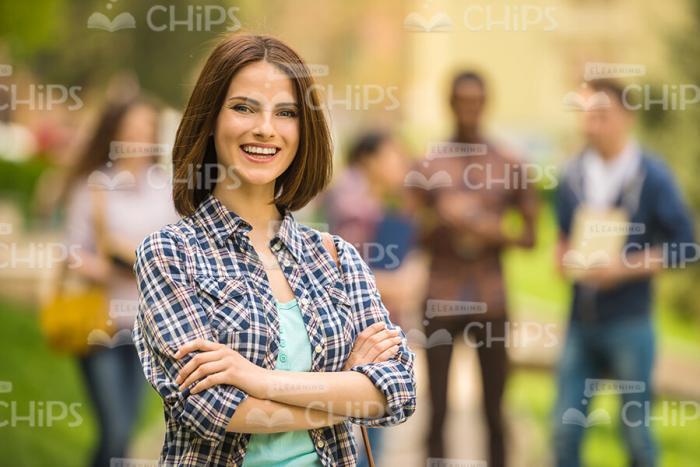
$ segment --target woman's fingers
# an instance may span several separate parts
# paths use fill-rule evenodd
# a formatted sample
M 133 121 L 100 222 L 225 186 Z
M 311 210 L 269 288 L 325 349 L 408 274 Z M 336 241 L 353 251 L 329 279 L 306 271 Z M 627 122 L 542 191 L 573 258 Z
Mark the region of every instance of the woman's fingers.
M 376 359 L 381 355 L 388 349 L 401 343 L 401 337 L 399 336 L 392 337 L 386 338 L 381 341 L 373 346 L 365 356 L 369 362 L 376 362 Z
M 219 373 L 212 374 L 208 376 L 195 385 L 190 392 L 192 394 L 196 394 L 200 392 L 210 388 L 215 385 L 222 384 L 226 384 L 226 377 L 224 372 L 217 372 Z
M 385 330 L 378 332 L 367 338 L 360 351 L 360 355 L 362 355 L 365 359 L 371 352 L 373 347 L 380 344 L 385 340 L 390 339 L 399 335 L 399 329 L 385 329 Z
M 223 344 L 221 344 L 203 339 L 199 338 L 189 342 L 181 346 L 175 354 L 175 358 L 179 359 L 190 353 L 194 351 L 211 351 L 216 350 L 223 347 Z
M 181 391 L 188 387 L 195 382 L 212 374 L 217 373 L 226 369 L 226 362 L 218 359 L 202 364 L 189 374 L 179 386 Z
M 386 323 L 382 322 L 377 322 L 363 330 L 358 336 L 353 347 L 353 352 L 357 352 L 357 356 L 364 356 L 374 344 L 382 339 L 382 333 L 386 333 Z
M 200 353 L 194 356 L 179 372 L 175 381 L 179 386 L 192 373 L 200 366 L 209 362 L 221 359 L 222 357 L 221 352 L 217 351 L 209 351 Z
M 386 361 L 394 357 L 399 350 L 400 346 L 399 345 L 395 345 L 386 350 L 381 354 L 374 360 L 374 363 L 378 363 Z

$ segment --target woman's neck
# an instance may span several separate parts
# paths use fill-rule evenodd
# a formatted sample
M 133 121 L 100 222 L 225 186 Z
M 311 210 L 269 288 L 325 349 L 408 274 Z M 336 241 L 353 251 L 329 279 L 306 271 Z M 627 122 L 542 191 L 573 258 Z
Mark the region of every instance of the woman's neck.
M 270 227 L 272 222 L 281 220 L 281 216 L 275 204 L 271 202 L 274 198 L 274 182 L 267 185 L 250 185 L 244 184 L 239 186 L 234 189 L 227 189 L 224 182 L 219 182 L 212 193 L 226 208 L 235 213 L 251 225 L 255 233 L 261 233 L 270 232 Z

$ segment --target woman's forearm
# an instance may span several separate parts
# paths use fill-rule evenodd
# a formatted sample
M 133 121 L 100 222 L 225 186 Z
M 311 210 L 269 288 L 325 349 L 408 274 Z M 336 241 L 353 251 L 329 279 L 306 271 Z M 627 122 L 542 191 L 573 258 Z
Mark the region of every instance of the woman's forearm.
M 277 402 L 294 406 L 328 412 L 340 416 L 362 418 L 376 418 L 385 415 L 387 408 L 386 396 L 363 374 L 355 371 L 327 372 L 296 372 L 267 370 L 263 381 L 261 398 L 269 399 Z
M 336 425 L 344 421 L 345 417 L 340 416 L 319 410 L 304 408 L 269 400 L 260 399 L 249 395 L 237 408 L 227 427 L 227 431 L 242 433 L 273 433 L 313 429 Z

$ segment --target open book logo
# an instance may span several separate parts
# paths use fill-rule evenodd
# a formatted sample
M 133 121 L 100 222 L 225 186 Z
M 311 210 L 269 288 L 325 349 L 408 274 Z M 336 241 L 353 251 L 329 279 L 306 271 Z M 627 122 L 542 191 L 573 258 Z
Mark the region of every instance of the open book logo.
M 581 94 L 572 91 L 567 93 L 562 100 L 563 105 L 566 110 L 575 111 L 588 111 L 597 110 L 611 107 L 611 102 L 610 98 L 606 93 L 601 91 L 592 94 L 587 97 Z
M 404 20 L 404 29 L 411 32 L 448 32 L 452 30 L 453 26 L 451 18 L 445 12 L 439 12 L 434 15 L 428 20 L 416 12 L 411 12 Z
M 580 251 L 576 250 L 569 250 L 564 255 L 562 259 L 563 264 L 566 268 L 573 269 L 590 269 L 606 267 L 611 264 L 611 259 L 608 253 L 601 250 L 592 252 L 587 255 Z
M 124 29 L 136 29 L 135 19 L 133 15 L 127 12 L 124 12 L 116 16 L 111 21 L 105 14 L 98 12 L 93 12 L 87 20 L 87 25 L 88 29 L 101 29 L 109 32 L 113 32 Z
M 425 190 L 431 190 L 437 188 L 452 186 L 452 180 L 450 174 L 443 170 L 433 173 L 428 179 L 423 173 L 413 170 L 407 174 L 404 180 L 404 185 L 408 187 L 414 187 L 421 188 Z
M 132 339 L 131 330 L 127 329 L 122 329 L 118 331 L 112 336 L 103 330 L 99 329 L 94 329 L 88 335 L 87 340 L 89 345 L 97 346 L 101 346 L 109 348 L 115 348 L 121 346 L 130 345 L 133 343 Z
M 267 428 L 278 427 L 285 427 L 291 425 L 294 420 L 292 412 L 288 409 L 281 409 L 273 411 L 269 416 L 264 410 L 255 408 L 251 410 L 246 417 L 246 423 L 253 425 L 262 426 Z
M 128 190 L 133 189 L 136 185 L 136 181 L 134 175 L 130 172 L 126 171 L 118 172 L 111 176 L 106 173 L 99 170 L 95 170 L 88 176 L 87 183 L 89 188 L 112 191 L 121 190 Z
M 444 345 L 452 345 L 453 341 L 451 334 L 445 329 L 440 329 L 434 332 L 428 337 L 421 331 L 417 329 L 412 329 L 406 333 L 407 339 L 409 343 L 409 346 L 413 346 L 427 349 Z
M 562 417 L 562 423 L 577 425 L 586 428 L 597 425 L 610 424 L 611 420 L 609 413 L 603 409 L 598 409 L 594 410 L 586 416 L 579 410 L 575 408 L 569 408 L 564 413 Z

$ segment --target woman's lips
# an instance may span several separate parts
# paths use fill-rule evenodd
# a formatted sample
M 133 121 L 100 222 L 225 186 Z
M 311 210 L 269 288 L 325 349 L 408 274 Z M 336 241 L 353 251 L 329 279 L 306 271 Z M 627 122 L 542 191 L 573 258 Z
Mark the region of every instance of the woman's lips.
M 241 145 L 239 148 L 245 158 L 255 163 L 265 163 L 274 160 L 280 151 L 279 147 L 268 145 Z

